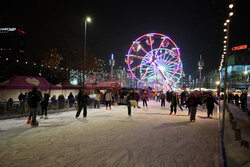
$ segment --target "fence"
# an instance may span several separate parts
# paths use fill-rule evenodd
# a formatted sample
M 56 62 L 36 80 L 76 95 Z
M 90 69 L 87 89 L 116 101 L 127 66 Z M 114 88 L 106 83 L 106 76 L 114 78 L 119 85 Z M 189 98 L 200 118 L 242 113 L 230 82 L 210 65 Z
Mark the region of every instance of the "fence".
M 20 116 L 25 116 L 29 114 L 29 109 L 27 101 L 13 101 L 9 102 L 0 102 L 0 116 L 5 116 L 9 115 L 9 116 L 13 115 Z M 77 105 L 77 103 L 76 99 L 61 99 L 59 100 L 49 100 L 48 107 L 48 111 L 52 111 L 57 112 L 69 110 L 69 109 L 74 110 L 74 109 Z M 88 107 L 93 109 L 95 100 L 91 98 L 90 101 L 90 105 L 89 103 Z M 41 112 L 41 105 L 38 105 L 38 114 L 42 113 Z
M 228 102 L 226 105 L 225 111 L 224 130 L 223 128 L 224 133 L 222 134 L 221 132 L 221 139 L 222 153 L 224 157 L 224 166 L 232 167 L 235 166 L 247 166 L 246 164 L 250 165 L 250 159 L 249 138 L 249 132 L 242 125 L 245 124 L 241 120 L 237 119 L 235 114 L 240 114 L 236 112 L 243 112 L 241 111 L 233 111 L 233 109 L 230 109 Z M 222 127 L 223 109 L 222 104 L 221 106 L 220 104 L 219 115 L 219 119 L 218 119 L 220 127 Z M 248 117 L 247 114 L 246 117 Z

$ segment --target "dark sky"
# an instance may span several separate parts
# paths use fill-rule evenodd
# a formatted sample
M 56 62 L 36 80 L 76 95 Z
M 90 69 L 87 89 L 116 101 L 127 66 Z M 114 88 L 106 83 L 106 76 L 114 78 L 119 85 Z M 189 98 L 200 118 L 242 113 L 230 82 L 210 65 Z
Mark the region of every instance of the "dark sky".
M 116 60 L 116 66 L 125 66 L 124 60 L 127 52 L 132 42 L 140 36 L 147 33 L 156 32 L 164 34 L 170 37 L 177 45 L 180 49 L 185 73 L 195 75 L 197 74 L 197 62 L 201 53 L 205 62 L 204 72 L 218 68 L 222 52 L 223 36 L 223 24 L 228 13 L 227 8 L 230 1 L 215 0 L 183 1 L 178 0 L 152 1 L 131 1 L 127 0 L 119 1 L 95 1 L 79 0 L 71 1 L 39 0 L 21 1 L 11 0 L 1 7 L 1 14 L 3 18 L 5 26 L 15 26 L 24 30 L 27 34 L 26 53 L 38 57 L 51 48 L 62 48 L 74 45 L 83 45 L 84 33 L 84 17 L 88 15 L 92 17 L 93 21 L 87 28 L 87 46 L 96 57 L 108 60 L 113 52 Z M 232 21 L 231 36 L 230 40 L 232 46 L 249 42 L 249 33 L 247 34 L 248 28 L 245 23 L 250 19 L 247 9 L 248 4 L 242 1 L 241 4 L 235 4 L 235 13 Z

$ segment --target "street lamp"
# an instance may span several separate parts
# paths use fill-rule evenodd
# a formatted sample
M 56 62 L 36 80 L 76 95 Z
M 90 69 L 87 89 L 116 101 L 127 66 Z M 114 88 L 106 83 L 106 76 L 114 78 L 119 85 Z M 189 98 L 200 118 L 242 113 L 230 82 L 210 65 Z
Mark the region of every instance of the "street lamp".
M 225 58 L 225 63 L 224 80 L 224 94 L 223 107 L 222 124 L 222 133 L 224 137 L 225 120 L 225 112 L 227 96 L 226 91 L 227 85 L 227 81 L 228 83 L 228 94 L 229 92 L 229 83 L 227 80 L 227 75 L 228 77 L 227 73 L 228 63 L 228 56 L 229 52 L 228 48 L 229 44 L 229 33 L 230 21 L 230 17 L 233 16 L 233 12 L 232 9 L 234 5 L 232 4 L 230 4 L 229 7 L 229 16 L 226 21 L 226 24 L 223 24 L 227 27 L 224 29 L 224 33 L 225 31 L 226 33 L 227 38 L 225 43 L 224 41 L 224 46 L 226 49 L 225 53 L 226 52 L 225 56 L 224 60 Z
M 91 18 L 90 17 L 86 17 L 85 22 L 85 27 L 84 42 L 84 50 L 83 65 L 83 91 L 85 88 L 85 78 L 86 64 L 86 41 L 87 43 L 86 39 L 87 27 L 87 23 L 90 23 L 91 22 Z

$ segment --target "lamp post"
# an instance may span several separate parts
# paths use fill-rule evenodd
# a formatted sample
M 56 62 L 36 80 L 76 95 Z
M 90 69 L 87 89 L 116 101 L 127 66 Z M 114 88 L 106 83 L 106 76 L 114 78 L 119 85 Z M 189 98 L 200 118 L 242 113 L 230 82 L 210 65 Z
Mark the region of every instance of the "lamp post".
M 222 125 L 222 133 L 224 137 L 225 118 L 225 112 L 227 97 L 226 89 L 227 87 L 227 76 L 228 60 L 228 51 L 229 43 L 228 45 L 229 41 L 229 31 L 230 21 L 230 17 L 234 16 L 233 15 L 232 8 L 233 8 L 233 4 L 231 4 L 229 5 L 229 9 L 230 11 L 229 16 L 225 23 L 224 22 L 224 26 L 226 26 L 226 29 L 225 27 L 224 32 L 226 32 L 226 34 L 224 42 L 224 48 L 225 64 L 224 85 L 224 93 L 223 108 Z
M 90 23 L 91 22 L 91 18 L 90 17 L 86 17 L 85 22 L 85 26 L 84 41 L 84 50 L 83 65 L 83 91 L 85 88 L 85 78 L 86 64 L 86 44 L 87 40 L 86 42 L 87 28 L 87 23 Z

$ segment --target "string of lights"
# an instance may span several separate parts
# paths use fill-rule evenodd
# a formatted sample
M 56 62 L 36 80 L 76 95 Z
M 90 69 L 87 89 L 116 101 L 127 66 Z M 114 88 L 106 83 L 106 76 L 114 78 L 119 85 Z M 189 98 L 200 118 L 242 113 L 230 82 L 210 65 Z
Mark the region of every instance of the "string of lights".
M 224 94 L 223 105 L 222 122 L 222 134 L 224 137 L 225 120 L 225 112 L 227 97 L 226 91 L 227 89 L 227 74 L 228 58 L 229 36 L 229 30 L 231 17 L 233 16 L 233 8 L 234 6 L 232 2 L 228 7 L 229 7 L 229 11 L 228 16 L 224 24 L 224 29 L 223 31 L 227 34 L 224 37 L 224 39 L 223 44 L 224 42 L 223 48 L 223 52 L 221 61 L 219 69 L 220 77 L 221 80 L 221 71 L 224 60 L 225 61 L 224 66 L 225 67 L 224 74 Z M 229 89 L 229 84 L 228 87 Z
M 226 53 L 227 55 L 228 53 L 228 48 L 229 44 L 228 46 L 229 36 L 229 30 L 230 20 L 234 13 L 233 12 L 233 8 L 234 6 L 232 2 L 228 7 L 229 7 L 228 17 L 227 18 L 224 24 L 223 33 L 224 31 L 225 35 L 223 41 L 223 50 L 222 54 L 223 53 L 221 57 L 220 65 L 218 71 L 221 72 L 221 68 L 222 69 Z
M 82 70 L 75 69 L 67 67 L 58 67 L 49 65 L 45 65 L 41 63 L 34 62 L 21 60 L 17 59 L 15 59 L 14 62 L 18 64 L 31 65 L 35 67 L 43 68 L 52 69 L 63 71 L 75 71 L 82 72 Z M 10 58 L 6 57 L 0 56 L 1 61 L 5 60 L 6 61 L 10 61 Z M 97 62 L 102 63 L 100 64 L 102 69 L 103 65 L 103 60 L 100 59 L 96 59 Z M 94 71 L 90 70 L 90 73 Z

